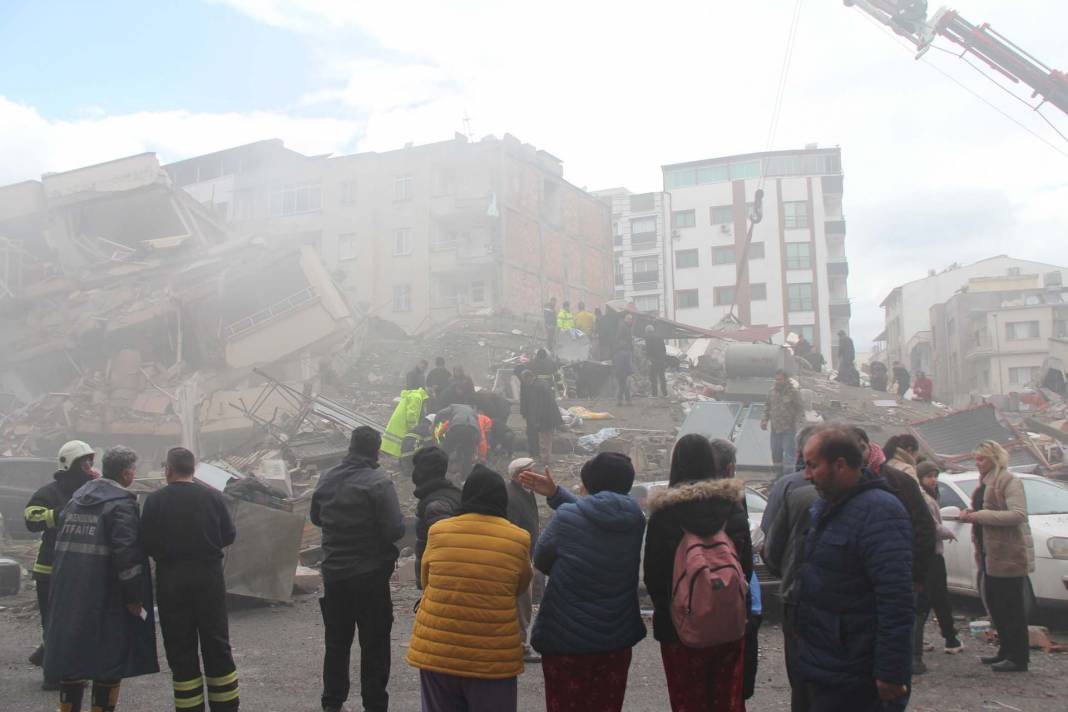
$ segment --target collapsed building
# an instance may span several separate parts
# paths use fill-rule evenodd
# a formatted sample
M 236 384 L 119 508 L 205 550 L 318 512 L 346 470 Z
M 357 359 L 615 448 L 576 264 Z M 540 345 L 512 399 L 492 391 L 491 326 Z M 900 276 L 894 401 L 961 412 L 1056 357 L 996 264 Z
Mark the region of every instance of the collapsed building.
M 8 455 L 52 452 L 63 440 L 78 436 L 102 447 L 120 442 L 136 448 L 146 457 L 181 442 L 198 452 L 213 452 L 248 435 L 255 424 L 232 405 L 263 382 L 252 370 L 258 365 L 280 380 L 305 384 L 317 376 L 319 358 L 340 348 L 353 335 L 353 314 L 316 252 L 304 246 L 280 244 L 233 232 L 185 192 L 174 187 L 151 152 L 0 188 L 0 319 L 3 343 L 0 376 L 3 394 L 0 442 Z

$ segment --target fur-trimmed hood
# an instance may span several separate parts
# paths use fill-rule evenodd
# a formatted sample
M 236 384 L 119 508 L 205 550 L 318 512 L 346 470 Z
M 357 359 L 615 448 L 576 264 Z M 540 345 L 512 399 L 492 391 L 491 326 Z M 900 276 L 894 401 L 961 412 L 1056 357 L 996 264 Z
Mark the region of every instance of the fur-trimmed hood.
M 705 480 L 686 483 L 654 493 L 649 497 L 648 508 L 650 516 L 658 511 L 686 503 L 715 499 L 731 502 L 740 502 L 744 500 L 744 482 L 736 477 L 731 479 Z

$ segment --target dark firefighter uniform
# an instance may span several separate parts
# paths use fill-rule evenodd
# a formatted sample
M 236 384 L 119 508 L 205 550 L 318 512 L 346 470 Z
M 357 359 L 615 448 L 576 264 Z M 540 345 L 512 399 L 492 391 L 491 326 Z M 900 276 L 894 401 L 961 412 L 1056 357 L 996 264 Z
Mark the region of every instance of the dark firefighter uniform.
M 196 712 L 205 709 L 204 683 L 207 687 L 207 700 L 212 711 L 239 709 L 238 678 L 230 646 L 222 561 L 224 548 L 234 543 L 236 532 L 224 498 L 220 493 L 195 481 L 176 481 L 149 495 L 144 502 L 141 525 L 141 541 L 146 553 L 155 559 L 158 606 L 165 653 L 172 672 L 175 707 L 179 712 Z M 203 678 L 199 661 L 203 656 Z
M 59 515 L 76 490 L 89 481 L 90 477 L 79 467 L 74 470 L 59 470 L 54 475 L 54 481 L 38 489 L 30 499 L 24 511 L 24 518 L 27 529 L 32 532 L 42 532 L 42 539 L 32 571 L 36 587 L 37 601 L 43 628 L 46 635 L 48 626 L 48 602 L 55 554 L 56 524 Z
M 135 495 L 109 479 L 95 479 L 78 489 L 57 519 L 56 556 L 49 606 L 49 624 L 46 638 L 44 668 L 46 679 L 61 680 L 60 712 L 80 711 L 85 680 L 92 680 L 92 710 L 108 712 L 115 709 L 121 679 L 158 672 L 152 590 L 148 561 L 138 544 L 138 507 Z M 128 607 L 139 603 L 143 617 L 135 616 Z

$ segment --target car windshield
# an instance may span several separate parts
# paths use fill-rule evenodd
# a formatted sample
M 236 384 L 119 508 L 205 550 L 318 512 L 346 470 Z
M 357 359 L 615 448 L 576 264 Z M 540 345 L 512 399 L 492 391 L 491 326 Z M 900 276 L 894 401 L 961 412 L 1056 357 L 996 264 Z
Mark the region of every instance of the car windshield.
M 1023 482 L 1027 500 L 1028 514 L 1035 515 L 1068 514 L 1068 488 L 1054 482 L 1034 479 L 1025 479 Z

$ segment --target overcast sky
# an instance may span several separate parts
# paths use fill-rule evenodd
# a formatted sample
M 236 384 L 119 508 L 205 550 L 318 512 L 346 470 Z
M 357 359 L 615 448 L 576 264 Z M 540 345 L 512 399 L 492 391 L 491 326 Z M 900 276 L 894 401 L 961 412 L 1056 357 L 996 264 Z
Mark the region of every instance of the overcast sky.
M 621 185 L 638 192 L 662 188 L 660 165 L 764 149 L 794 0 L 703 0 L 699 2 L 503 1 L 222 0 L 174 3 L 3 0 L 0 14 L 0 185 L 152 149 L 169 161 L 275 136 L 308 153 L 380 150 L 449 138 L 468 123 L 475 137 L 508 132 L 563 159 L 566 179 L 589 190 Z M 866 350 L 883 323 L 878 304 L 893 286 L 956 262 L 969 262 L 1002 253 L 1068 265 L 1068 144 L 1037 116 L 955 57 L 935 51 L 920 63 L 893 37 L 836 0 L 805 0 L 774 149 L 841 145 L 846 181 L 847 247 L 857 349 Z M 1063 32 L 1068 23 L 1068 4 L 1061 0 L 956 0 L 955 9 L 974 23 L 986 22 L 1053 67 L 1068 69 Z M 929 66 L 935 65 L 1055 145 L 1060 154 Z M 1048 106 L 1044 114 L 1068 135 L 1068 119 Z

